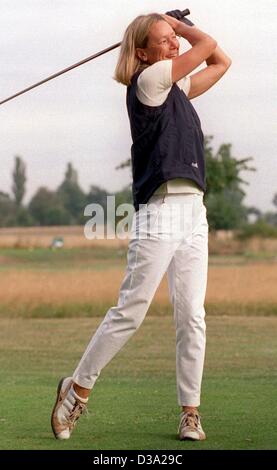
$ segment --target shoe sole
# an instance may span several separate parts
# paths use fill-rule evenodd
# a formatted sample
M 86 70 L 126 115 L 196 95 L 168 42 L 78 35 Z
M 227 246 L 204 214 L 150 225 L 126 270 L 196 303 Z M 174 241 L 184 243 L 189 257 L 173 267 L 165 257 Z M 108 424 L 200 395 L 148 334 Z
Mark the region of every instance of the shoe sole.
M 59 399 L 59 397 L 62 386 L 63 383 L 66 378 L 67 377 L 63 377 L 60 381 L 57 388 L 57 396 L 55 404 L 53 408 L 53 410 L 51 416 L 51 427 L 54 435 L 56 439 L 58 439 L 58 435 L 56 433 L 54 429 L 53 423 L 53 419 L 54 415 Z
M 206 437 L 196 438 L 188 437 L 184 437 L 186 438 L 181 438 L 180 441 L 192 441 L 196 442 L 198 441 L 202 441 L 206 440 Z
M 196 437 L 190 436 L 189 435 L 181 438 L 179 439 L 182 441 L 186 440 L 193 441 L 201 441 L 206 440 L 206 436 L 205 434 L 201 434 Z

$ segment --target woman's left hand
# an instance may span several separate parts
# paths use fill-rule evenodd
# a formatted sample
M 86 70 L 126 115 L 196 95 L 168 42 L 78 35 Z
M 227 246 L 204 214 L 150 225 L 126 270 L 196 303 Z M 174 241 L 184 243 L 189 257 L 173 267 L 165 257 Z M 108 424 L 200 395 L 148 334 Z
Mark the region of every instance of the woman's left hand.
M 177 20 L 177 19 L 165 14 L 161 14 L 161 15 L 164 19 L 164 20 L 168 22 L 169 24 L 174 30 L 176 33 L 176 27 L 177 29 L 179 24 L 179 20 Z

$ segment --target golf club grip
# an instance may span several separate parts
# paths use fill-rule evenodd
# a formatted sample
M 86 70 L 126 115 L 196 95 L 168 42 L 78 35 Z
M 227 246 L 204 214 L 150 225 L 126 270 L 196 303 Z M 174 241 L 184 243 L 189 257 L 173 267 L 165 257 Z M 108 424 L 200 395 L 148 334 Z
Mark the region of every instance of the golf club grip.
M 190 10 L 188 9 L 186 9 L 181 12 L 183 17 L 186 16 L 190 15 Z

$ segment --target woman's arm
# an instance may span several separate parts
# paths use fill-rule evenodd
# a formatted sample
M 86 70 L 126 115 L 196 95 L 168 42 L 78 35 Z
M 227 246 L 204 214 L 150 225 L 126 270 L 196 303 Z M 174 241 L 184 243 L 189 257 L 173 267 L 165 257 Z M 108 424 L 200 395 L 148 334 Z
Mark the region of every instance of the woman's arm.
M 206 60 L 207 67 L 204 69 L 190 76 L 191 83 L 190 90 L 188 96 L 189 99 L 192 99 L 202 94 L 213 86 L 223 76 L 230 66 L 232 62 L 231 60 L 218 45 L 215 50 Z

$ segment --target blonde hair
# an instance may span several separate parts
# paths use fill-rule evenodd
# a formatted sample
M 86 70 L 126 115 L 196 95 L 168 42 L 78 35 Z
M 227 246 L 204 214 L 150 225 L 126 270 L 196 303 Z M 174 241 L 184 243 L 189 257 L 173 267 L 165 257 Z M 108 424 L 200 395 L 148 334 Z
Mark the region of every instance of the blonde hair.
M 134 73 L 147 67 L 149 65 L 143 62 L 142 62 L 136 54 L 136 48 L 146 48 L 147 46 L 149 30 L 154 22 L 165 20 L 162 16 L 156 13 L 152 13 L 147 15 L 141 15 L 137 17 L 130 23 L 125 32 L 121 45 L 118 61 L 115 70 L 114 79 L 119 82 L 127 86 L 131 84 L 131 79 Z

